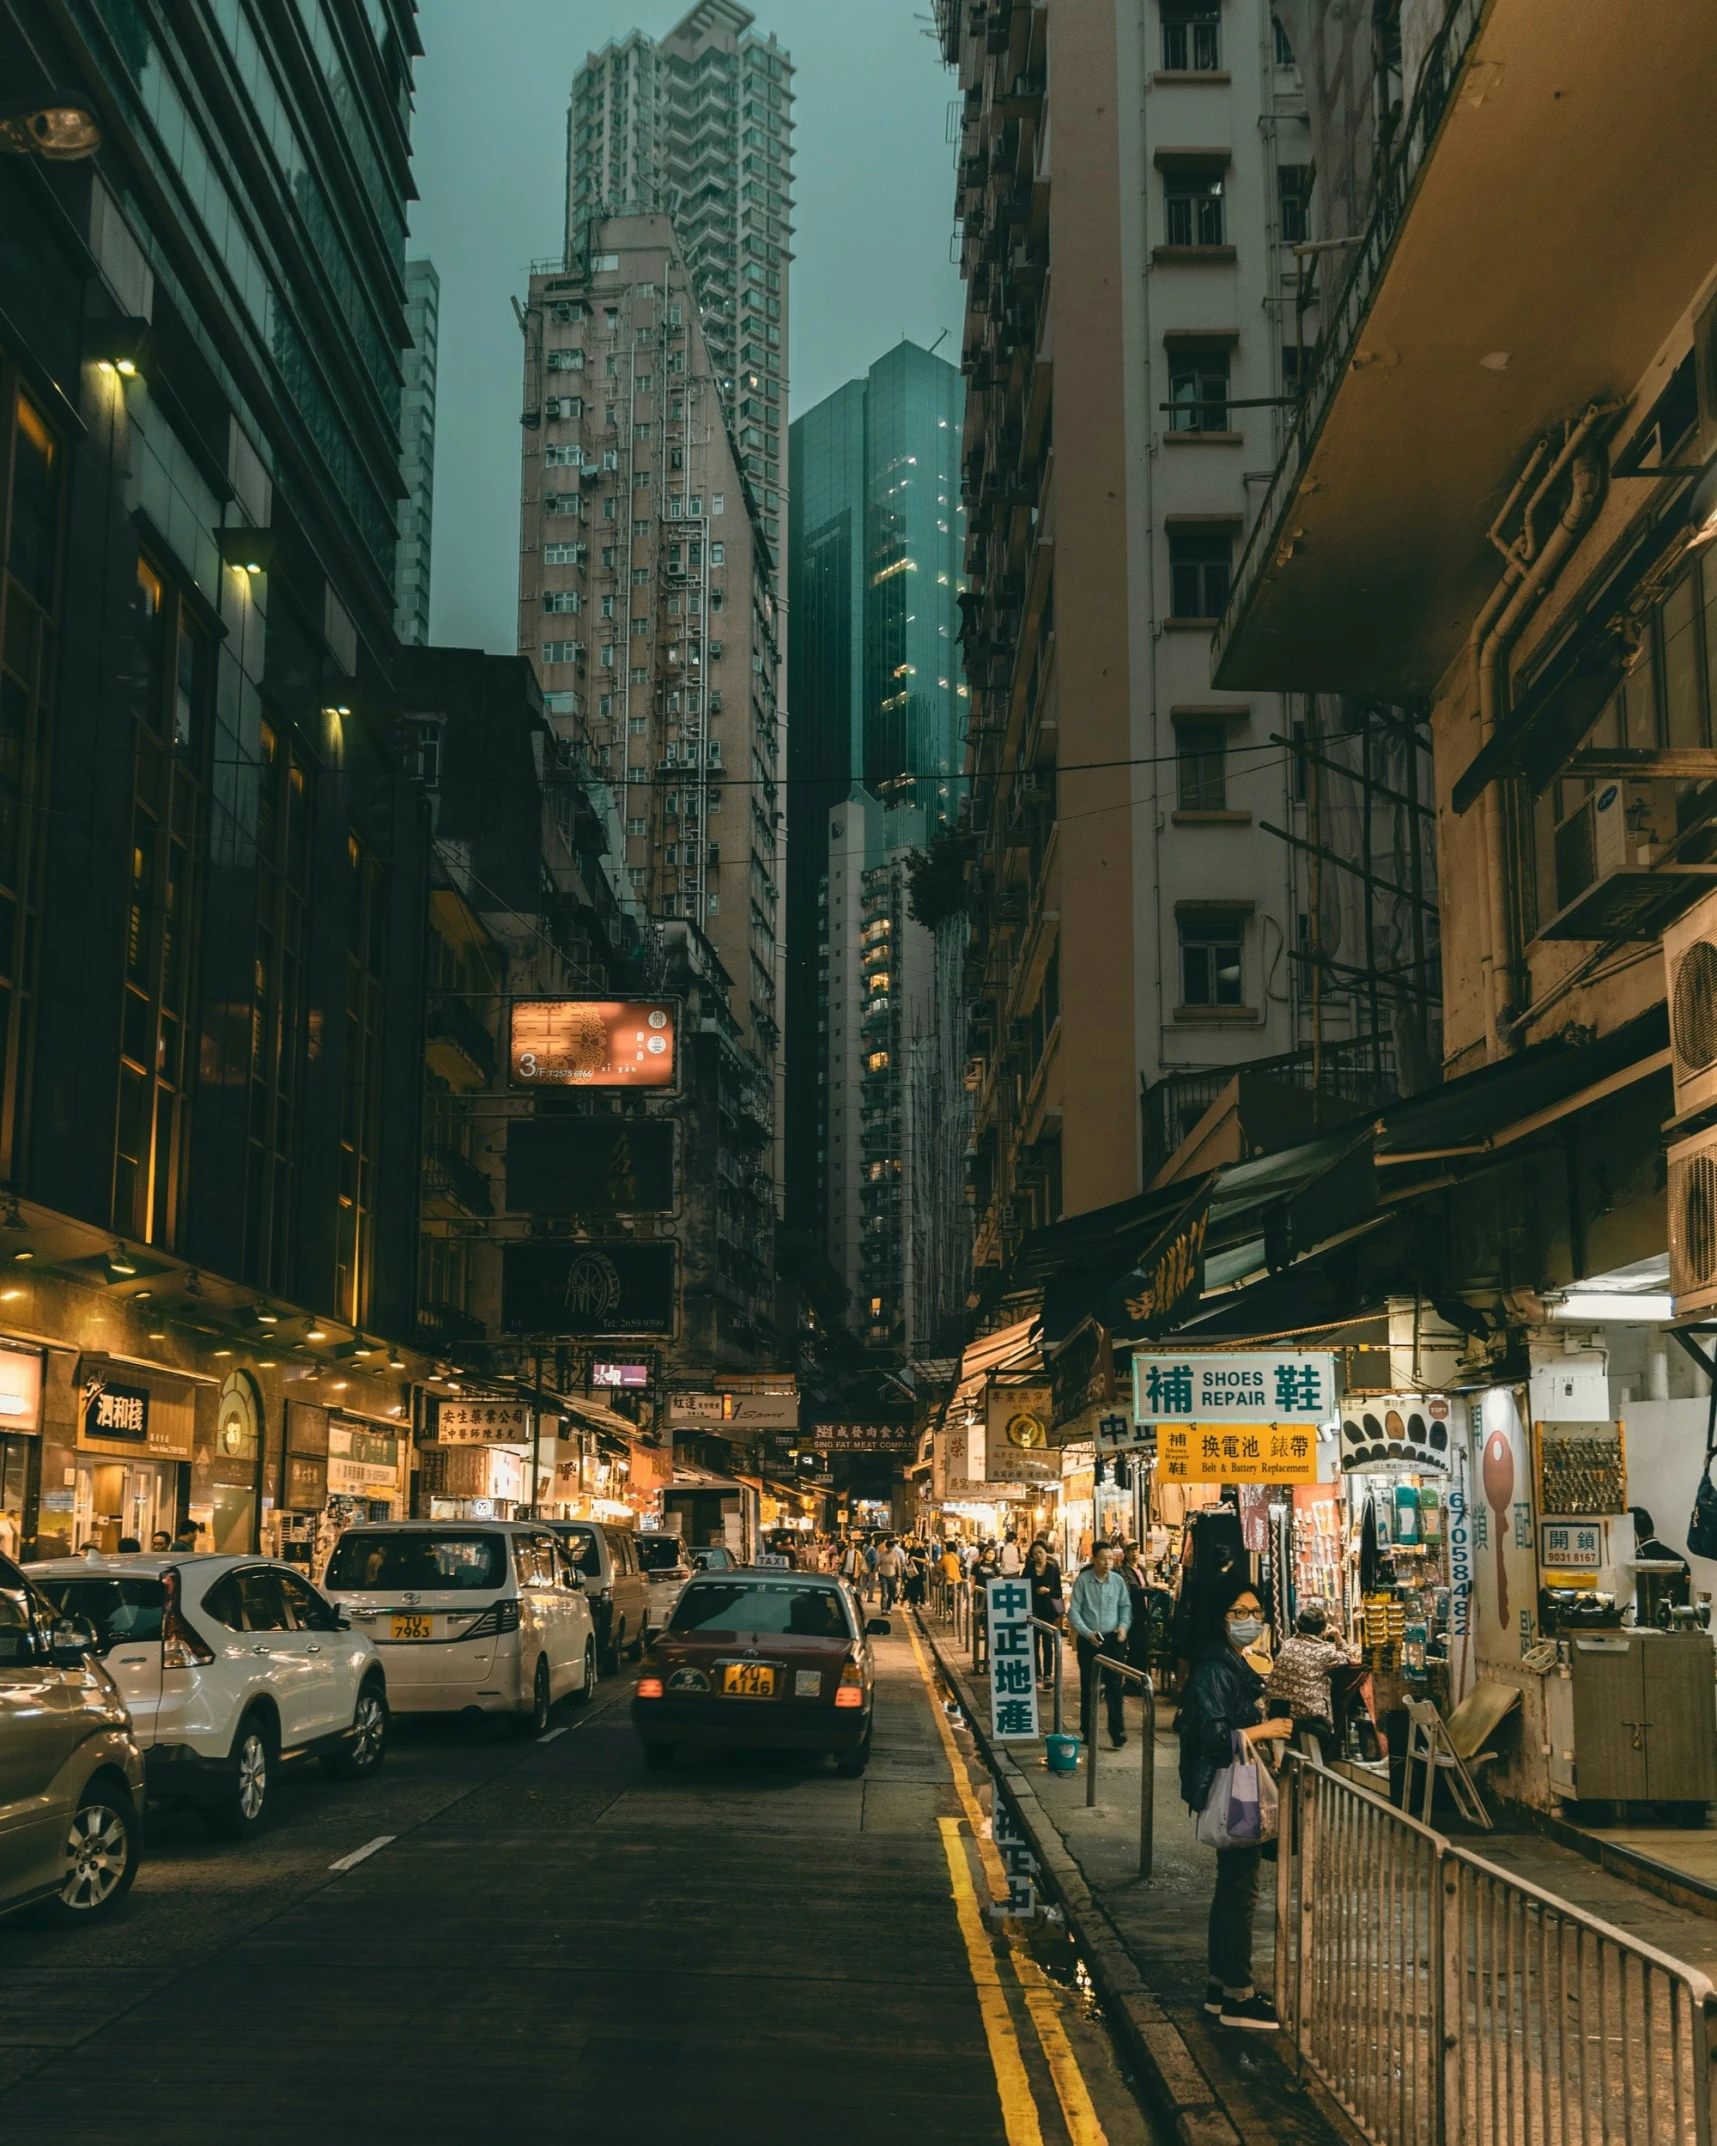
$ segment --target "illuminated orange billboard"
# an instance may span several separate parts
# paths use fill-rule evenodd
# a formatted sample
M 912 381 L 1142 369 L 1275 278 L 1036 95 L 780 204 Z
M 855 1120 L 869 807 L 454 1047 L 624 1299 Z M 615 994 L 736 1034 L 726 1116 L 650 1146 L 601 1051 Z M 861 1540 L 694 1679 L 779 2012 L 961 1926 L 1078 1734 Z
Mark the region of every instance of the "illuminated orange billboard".
M 671 1088 L 676 1082 L 676 1009 L 672 1003 L 611 1001 L 591 999 L 518 1000 L 512 1005 L 509 1064 L 511 1082 L 524 1086 L 583 1086 L 595 1088 Z

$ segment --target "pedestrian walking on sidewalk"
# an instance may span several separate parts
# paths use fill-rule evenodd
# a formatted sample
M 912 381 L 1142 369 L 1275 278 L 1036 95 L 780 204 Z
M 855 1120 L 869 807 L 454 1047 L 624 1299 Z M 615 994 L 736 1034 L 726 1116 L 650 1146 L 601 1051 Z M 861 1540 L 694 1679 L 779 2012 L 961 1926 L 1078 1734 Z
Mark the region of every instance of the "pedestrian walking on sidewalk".
M 1003 1541 L 998 1554 L 999 1569 L 1004 1576 L 1012 1577 L 1018 1575 L 1022 1569 L 1022 1557 L 1015 1534 L 1009 1533 Z
M 1080 1673 L 1082 1734 L 1089 1740 L 1095 1736 L 1097 1685 L 1102 1682 L 1111 1748 L 1118 1749 L 1126 1744 L 1122 1679 L 1112 1671 L 1097 1669 L 1099 1653 L 1124 1662 L 1131 1617 L 1131 1598 L 1125 1582 L 1113 1568 L 1109 1548 L 1105 1542 L 1094 1550 L 1091 1563 L 1076 1576 L 1068 1603 L 1068 1621 L 1074 1629 Z
M 1229 1571 L 1226 1585 L 1206 1597 L 1206 1618 L 1178 1715 L 1181 1793 L 1193 1813 L 1203 1812 L 1219 1769 L 1231 1763 L 1233 1735 L 1238 1732 L 1254 1744 L 1292 1737 L 1292 1722 L 1281 1717 L 1261 1721 L 1264 1681 L 1243 1657 L 1264 1631 L 1263 1605 L 1240 1567 Z M 1232 2027 L 1272 2031 L 1280 2026 L 1272 2001 L 1257 1991 L 1252 1978 L 1253 1931 L 1263 1847 L 1254 1843 L 1216 1850 L 1217 1871 L 1209 1918 L 1206 2011 Z
M 1043 1623 L 1059 1624 L 1066 1613 L 1060 1567 L 1050 1555 L 1044 1542 L 1040 1539 L 1032 1544 L 1027 1567 L 1027 1575 L 1031 1596 L 1031 1616 Z M 1048 1685 L 1053 1681 L 1057 1638 L 1048 1632 L 1034 1631 L 1039 1684 Z
M 885 1615 L 892 1609 L 903 1573 L 905 1560 L 894 1539 L 888 1538 L 876 1558 L 875 1573 L 880 1586 L 880 1608 Z

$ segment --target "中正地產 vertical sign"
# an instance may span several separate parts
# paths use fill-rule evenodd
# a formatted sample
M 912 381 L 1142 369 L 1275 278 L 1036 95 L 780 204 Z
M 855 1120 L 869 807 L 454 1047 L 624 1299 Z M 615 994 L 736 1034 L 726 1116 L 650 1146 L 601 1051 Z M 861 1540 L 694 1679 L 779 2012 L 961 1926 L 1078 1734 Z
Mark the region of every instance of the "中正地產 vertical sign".
M 999 1741 L 1037 1739 L 1039 1732 L 1034 1656 L 1030 1618 L 1030 1590 L 1021 1579 L 1002 1577 L 986 1582 L 992 1705 L 992 1735 Z

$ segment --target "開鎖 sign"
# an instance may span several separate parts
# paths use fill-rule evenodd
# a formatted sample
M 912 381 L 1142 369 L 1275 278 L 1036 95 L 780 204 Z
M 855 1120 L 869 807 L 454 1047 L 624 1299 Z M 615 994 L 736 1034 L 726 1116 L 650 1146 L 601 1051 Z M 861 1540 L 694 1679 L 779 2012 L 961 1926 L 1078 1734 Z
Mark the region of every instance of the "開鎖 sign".
M 1333 1417 L 1336 1404 L 1334 1354 L 1281 1351 L 1264 1354 L 1182 1355 L 1134 1355 L 1134 1416 L 1140 1423 L 1192 1423 L 1239 1422 L 1254 1425 L 1303 1424 L 1317 1426 Z
M 1597 1570 L 1603 1562 L 1603 1530 L 1600 1522 L 1561 1522 L 1543 1521 L 1540 1527 L 1540 1563 L 1546 1568 L 1560 1570 Z
M 513 1084 L 526 1087 L 581 1086 L 596 1088 L 670 1088 L 676 1080 L 675 1007 L 667 1002 L 633 1002 L 590 999 L 516 1000 L 511 1009 L 509 1072 Z
M 1314 1427 L 1267 1423 L 1163 1424 L 1157 1430 L 1157 1480 L 1187 1483 L 1228 1483 L 1309 1484 L 1317 1481 L 1317 1434 Z
M 992 1578 L 986 1585 L 988 1614 L 992 1716 L 992 1736 L 998 1741 L 1036 1740 L 1039 1733 L 1033 1633 L 1030 1623 L 1030 1589 L 1020 1578 Z

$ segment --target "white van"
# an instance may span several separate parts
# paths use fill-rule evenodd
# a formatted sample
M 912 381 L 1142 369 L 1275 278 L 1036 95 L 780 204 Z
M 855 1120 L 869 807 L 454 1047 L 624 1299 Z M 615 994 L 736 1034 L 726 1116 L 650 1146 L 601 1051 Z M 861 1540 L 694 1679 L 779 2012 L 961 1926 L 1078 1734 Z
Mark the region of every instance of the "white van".
M 389 1700 L 394 1712 L 473 1712 L 511 1715 L 521 1734 L 543 1734 L 553 1705 L 568 1693 L 582 1705 L 597 1688 L 597 1644 L 589 1607 L 565 1549 L 545 1526 L 524 1522 L 404 1521 L 354 1524 L 339 1537 L 323 1577 L 324 1590 L 373 1641 L 386 1669 Z

